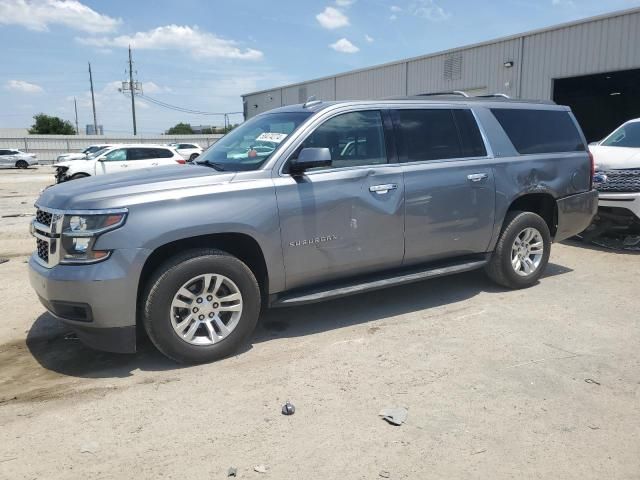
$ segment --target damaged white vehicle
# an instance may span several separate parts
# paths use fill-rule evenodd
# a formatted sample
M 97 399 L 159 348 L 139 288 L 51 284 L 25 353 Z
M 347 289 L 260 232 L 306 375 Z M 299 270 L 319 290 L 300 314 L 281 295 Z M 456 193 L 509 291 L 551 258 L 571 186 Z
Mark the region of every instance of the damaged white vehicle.
M 595 167 L 594 186 L 599 192 L 599 206 L 597 222 L 603 229 L 624 229 L 629 230 L 633 233 L 640 234 L 640 117 L 625 123 L 599 143 L 588 146 L 594 157 Z

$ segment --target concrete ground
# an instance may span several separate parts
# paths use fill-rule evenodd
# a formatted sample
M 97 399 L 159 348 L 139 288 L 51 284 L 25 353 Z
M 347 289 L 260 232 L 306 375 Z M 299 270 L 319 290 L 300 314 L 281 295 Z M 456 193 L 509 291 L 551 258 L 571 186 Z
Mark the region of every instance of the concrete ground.
M 230 466 L 238 468 L 238 478 L 399 479 L 459 478 L 640 479 L 640 304 L 638 288 L 639 255 L 593 249 L 572 241 L 554 246 L 547 274 L 536 287 L 521 291 L 506 291 L 491 284 L 480 271 L 309 306 L 266 312 L 249 346 L 238 355 L 213 364 L 190 367 L 175 366 L 144 342 L 135 356 L 94 352 L 65 337 L 66 330 L 45 312 L 28 285 L 26 259 L 34 244 L 26 232 L 31 217 L 0 218 L 0 256 L 11 260 L 0 265 L 0 401 L 0 479 L 124 478 L 225 479 Z M 32 214 L 36 193 L 52 178 L 45 168 L 23 171 L 0 171 L 0 210 L 3 214 Z M 377 417 L 382 407 L 404 406 L 408 409 L 407 423 L 396 428 Z M 296 406 L 296 414 L 285 418 L 279 411 L 287 399 Z M 263 464 L 267 473 L 253 471 Z

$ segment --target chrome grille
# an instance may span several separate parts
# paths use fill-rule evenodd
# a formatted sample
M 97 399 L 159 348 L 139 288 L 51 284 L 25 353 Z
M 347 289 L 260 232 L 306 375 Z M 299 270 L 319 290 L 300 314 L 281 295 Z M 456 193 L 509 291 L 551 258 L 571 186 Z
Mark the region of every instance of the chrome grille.
M 601 192 L 640 192 L 640 169 L 630 169 L 628 170 L 613 170 L 597 172 L 594 178 L 594 185 L 597 190 Z
M 45 225 L 48 227 L 52 226 L 51 225 L 52 219 L 52 213 L 47 212 L 43 210 L 38 209 L 36 213 L 36 221 L 41 224 Z
M 36 240 L 37 244 L 37 253 L 38 257 L 46 263 L 48 263 L 49 259 L 49 243 L 48 241 L 37 238 Z

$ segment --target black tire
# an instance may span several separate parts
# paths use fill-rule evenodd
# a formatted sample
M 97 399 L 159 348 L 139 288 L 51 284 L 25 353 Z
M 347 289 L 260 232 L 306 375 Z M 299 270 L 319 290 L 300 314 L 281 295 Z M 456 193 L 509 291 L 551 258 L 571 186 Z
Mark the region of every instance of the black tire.
M 538 215 L 532 212 L 520 211 L 513 211 L 508 213 L 505 219 L 499 240 L 489 262 L 485 268 L 486 273 L 493 281 L 502 286 L 512 289 L 527 288 L 537 283 L 547 265 L 550 253 L 551 237 L 547 223 Z M 542 235 L 543 248 L 542 257 L 538 266 L 534 271 L 525 276 L 519 275 L 512 265 L 511 260 L 512 248 L 517 236 L 524 230 L 530 227 L 535 228 Z
M 16 168 L 23 169 L 27 169 L 29 165 L 28 164 L 25 160 L 18 160 L 15 165 Z
M 76 173 L 70 177 L 70 180 L 75 180 L 88 177 L 91 175 L 84 173 Z
M 193 154 L 191 154 L 190 158 L 189 156 L 189 161 L 192 162 L 200 155 L 195 153 Z
M 156 270 L 147 283 L 142 300 L 143 310 L 143 323 L 150 339 L 160 352 L 176 362 L 193 364 L 209 362 L 223 358 L 236 352 L 241 345 L 248 340 L 256 325 L 260 314 L 261 300 L 260 288 L 251 270 L 241 261 L 228 253 L 214 249 L 194 249 L 183 253 L 168 260 Z M 239 322 L 227 337 L 211 345 L 193 345 L 179 337 L 171 323 L 171 305 L 175 294 L 184 284 L 194 277 L 209 273 L 223 275 L 233 281 L 237 286 L 242 296 L 242 310 Z

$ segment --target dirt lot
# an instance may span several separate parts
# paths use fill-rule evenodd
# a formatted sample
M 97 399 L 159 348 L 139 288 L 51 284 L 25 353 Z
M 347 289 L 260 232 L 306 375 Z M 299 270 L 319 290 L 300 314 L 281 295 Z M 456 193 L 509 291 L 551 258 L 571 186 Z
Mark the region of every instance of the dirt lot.
M 210 365 L 182 368 L 166 360 L 145 342 L 137 355 L 117 355 L 91 351 L 72 339 L 65 339 L 66 330 L 45 313 L 28 285 L 26 259 L 34 244 L 26 232 L 30 216 L 0 218 L 0 256 L 11 260 L 0 265 L 0 308 L 4 315 L 0 330 L 0 479 L 149 478 L 202 479 L 226 478 L 229 467 L 237 467 L 239 478 L 374 479 L 479 478 L 640 479 L 640 304 L 638 286 L 640 256 L 593 249 L 574 242 L 554 246 L 547 275 L 537 286 L 525 291 L 505 291 L 490 284 L 481 271 L 311 306 L 266 312 L 249 348 L 236 356 Z M 47 168 L 24 171 L 0 171 L 0 211 L 2 215 L 33 214 L 32 205 L 39 190 L 52 178 Z M 392 406 L 408 407 L 408 422 L 398 428 L 378 418 L 379 409 Z M 297 408 L 294 416 L 282 416 L 279 408 L 288 398 Z M 267 473 L 254 472 L 256 465 L 265 465 Z

